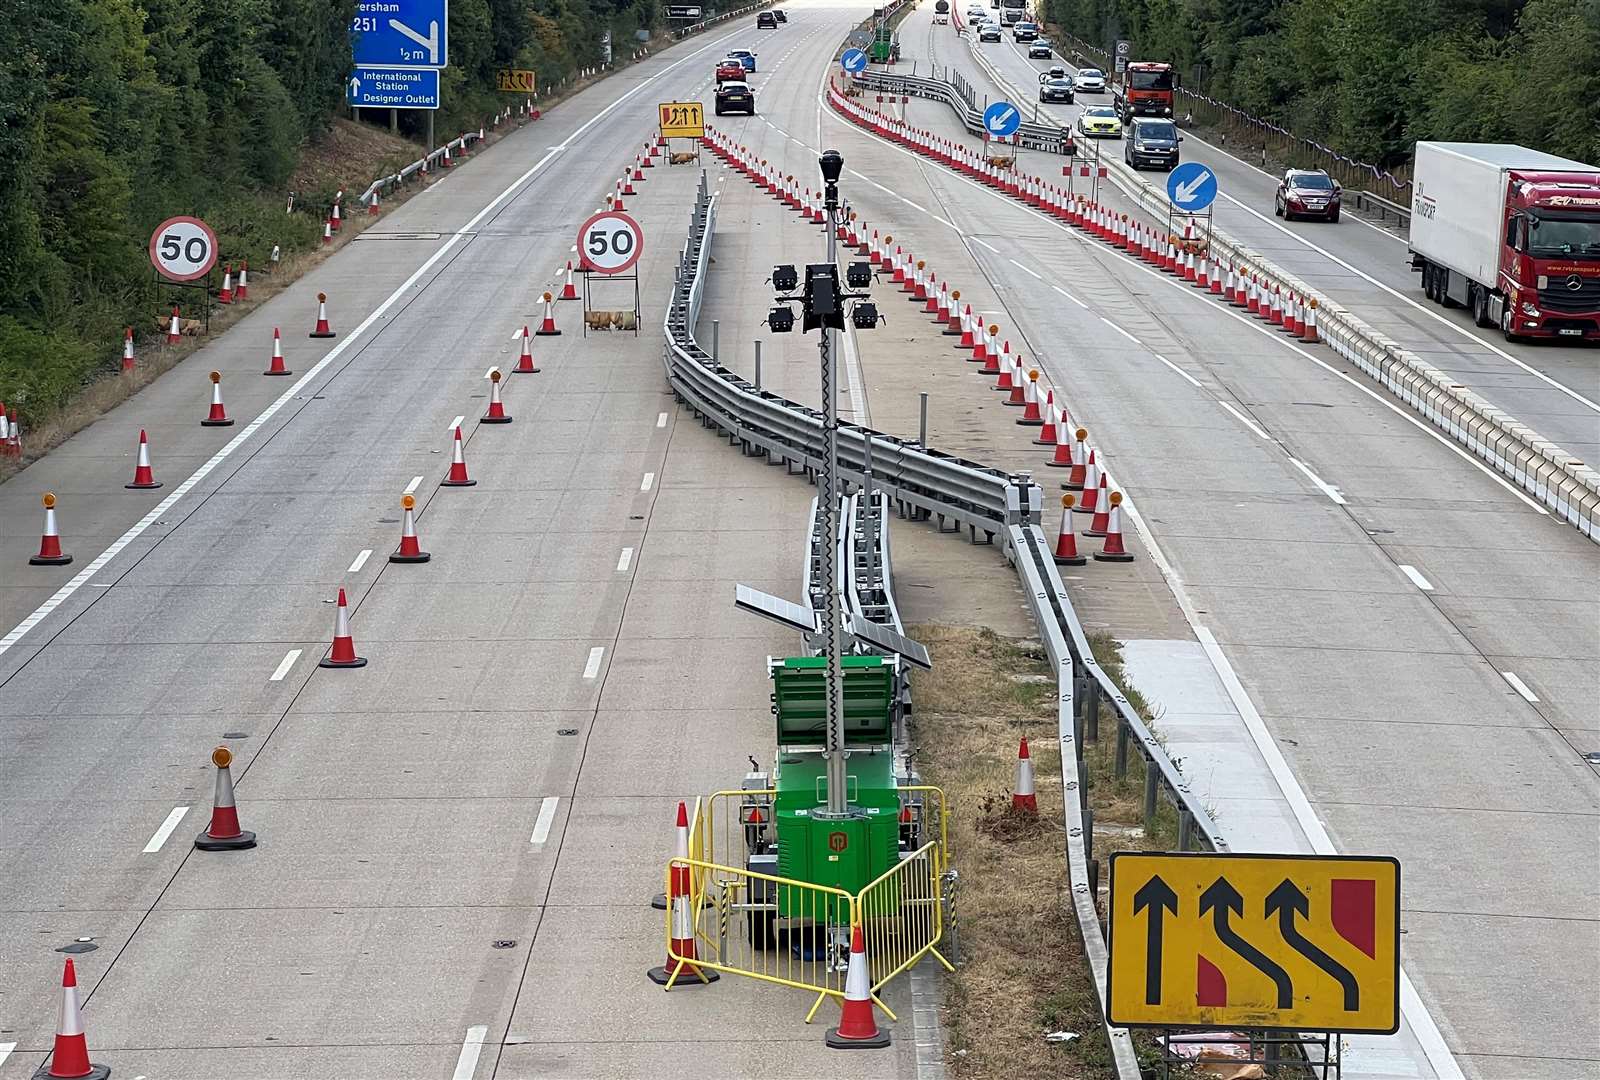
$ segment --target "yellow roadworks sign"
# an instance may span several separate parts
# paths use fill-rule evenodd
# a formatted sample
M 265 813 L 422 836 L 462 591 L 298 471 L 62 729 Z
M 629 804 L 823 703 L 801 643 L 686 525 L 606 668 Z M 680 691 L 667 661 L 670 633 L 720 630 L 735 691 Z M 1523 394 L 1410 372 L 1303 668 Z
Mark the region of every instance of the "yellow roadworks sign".
M 508 69 L 497 69 L 496 75 L 498 91 L 516 93 L 533 93 L 536 89 L 536 71 L 528 69 Z
M 660 135 L 664 138 L 699 138 L 704 136 L 705 127 L 703 103 L 697 102 L 666 102 L 658 104 Z
M 1179 1026 L 1393 1033 L 1399 1026 L 1399 862 L 1387 857 L 1118 852 L 1111 855 L 1109 938 L 1108 1019 L 1118 1026 Z

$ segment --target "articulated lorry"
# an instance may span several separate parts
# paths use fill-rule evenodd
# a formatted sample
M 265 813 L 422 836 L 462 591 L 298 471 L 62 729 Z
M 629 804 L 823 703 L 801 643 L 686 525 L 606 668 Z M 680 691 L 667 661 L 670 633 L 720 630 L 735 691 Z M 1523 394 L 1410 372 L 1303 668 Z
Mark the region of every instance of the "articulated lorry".
M 1424 294 L 1444 307 L 1467 307 L 1480 327 L 1500 327 L 1509 341 L 1518 337 L 1600 340 L 1600 168 L 1516 145 L 1420 142 L 1416 146 L 1409 242 L 1412 268 L 1421 272 Z

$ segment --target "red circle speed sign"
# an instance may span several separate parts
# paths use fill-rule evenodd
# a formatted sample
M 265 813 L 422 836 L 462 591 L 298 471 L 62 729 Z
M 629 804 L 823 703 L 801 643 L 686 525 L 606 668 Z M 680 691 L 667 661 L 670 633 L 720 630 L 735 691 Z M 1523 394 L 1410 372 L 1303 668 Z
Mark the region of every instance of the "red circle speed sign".
M 637 222 L 628 214 L 618 211 L 603 211 L 592 216 L 580 227 L 578 238 L 578 250 L 584 266 L 597 273 L 608 275 L 620 274 L 632 268 L 640 258 L 644 244 L 643 234 Z
M 176 281 L 190 281 L 205 276 L 215 265 L 218 255 L 218 243 L 214 231 L 197 217 L 179 216 L 168 219 L 156 228 L 151 238 L 149 248 L 152 263 L 163 276 Z

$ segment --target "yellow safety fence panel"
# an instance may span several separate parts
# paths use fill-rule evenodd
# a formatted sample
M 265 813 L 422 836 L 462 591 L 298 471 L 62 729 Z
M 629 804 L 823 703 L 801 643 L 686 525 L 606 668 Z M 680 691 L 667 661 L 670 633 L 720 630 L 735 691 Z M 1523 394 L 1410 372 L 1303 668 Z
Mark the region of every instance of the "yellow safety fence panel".
M 913 967 L 926 955 L 933 955 L 948 971 L 955 969 L 936 947 L 943 935 L 942 861 L 938 842 L 931 841 L 862 889 L 856 898 L 856 910 L 861 916 L 872 989 L 874 994 L 895 977 Z

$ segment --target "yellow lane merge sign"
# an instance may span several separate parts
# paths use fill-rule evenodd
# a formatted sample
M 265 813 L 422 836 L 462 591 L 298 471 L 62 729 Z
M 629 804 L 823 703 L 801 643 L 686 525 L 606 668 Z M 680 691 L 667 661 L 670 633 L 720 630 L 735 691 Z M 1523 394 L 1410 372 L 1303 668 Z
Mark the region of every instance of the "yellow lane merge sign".
M 704 109 L 702 102 L 666 102 L 658 104 L 660 135 L 664 138 L 702 138 L 705 130 Z
M 1391 1033 L 1399 1026 L 1399 862 L 1385 857 L 1116 852 L 1110 856 L 1108 1019 L 1118 1026 L 1179 1026 Z
M 536 89 L 536 74 L 535 70 L 515 69 L 498 69 L 496 73 L 498 91 L 516 93 L 533 93 Z

